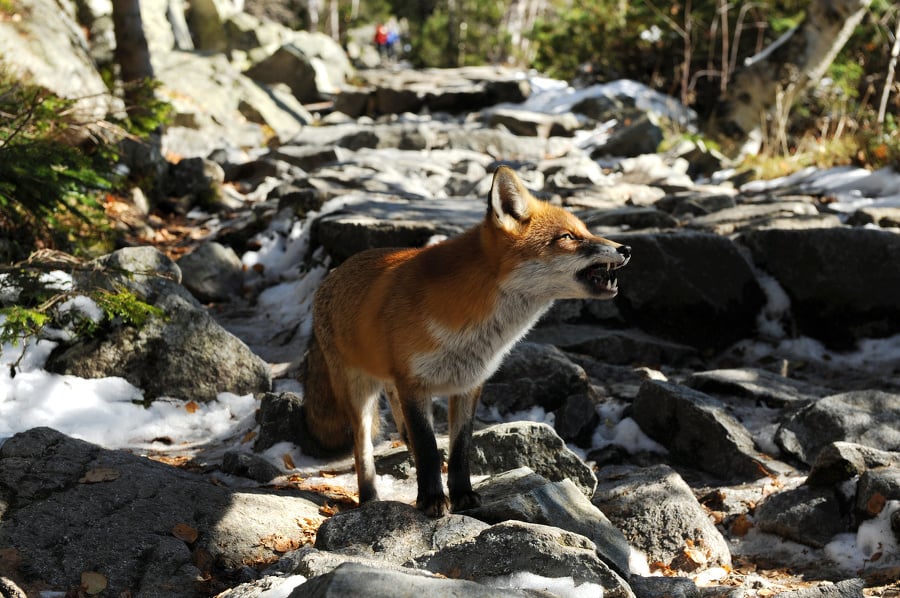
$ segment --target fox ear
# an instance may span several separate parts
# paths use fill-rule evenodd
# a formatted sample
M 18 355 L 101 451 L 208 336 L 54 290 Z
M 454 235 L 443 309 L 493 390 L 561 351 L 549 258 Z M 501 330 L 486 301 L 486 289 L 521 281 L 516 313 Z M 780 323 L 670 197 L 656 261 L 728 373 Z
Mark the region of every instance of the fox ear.
M 528 219 L 531 208 L 531 197 L 529 193 L 513 170 L 505 166 L 501 166 L 495 171 L 490 194 L 490 202 L 488 214 L 499 227 L 508 230 L 515 230 L 520 223 Z

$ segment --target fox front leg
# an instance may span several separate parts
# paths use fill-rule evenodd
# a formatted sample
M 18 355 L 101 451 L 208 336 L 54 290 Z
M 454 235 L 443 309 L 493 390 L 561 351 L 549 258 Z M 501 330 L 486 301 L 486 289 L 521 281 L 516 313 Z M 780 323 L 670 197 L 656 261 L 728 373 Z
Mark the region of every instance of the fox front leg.
M 437 446 L 432 422 L 430 397 L 427 393 L 411 391 L 398 386 L 406 433 L 413 454 L 416 467 L 418 492 L 416 506 L 427 515 L 434 517 L 440 517 L 447 513 L 449 506 L 449 501 L 444 493 L 441 475 L 441 456 Z
M 481 391 L 479 387 L 465 394 L 451 396 L 449 401 L 450 439 L 450 453 L 448 469 L 448 483 L 452 508 L 454 512 L 480 506 L 480 496 L 472 490 L 470 468 L 473 423 L 475 412 Z

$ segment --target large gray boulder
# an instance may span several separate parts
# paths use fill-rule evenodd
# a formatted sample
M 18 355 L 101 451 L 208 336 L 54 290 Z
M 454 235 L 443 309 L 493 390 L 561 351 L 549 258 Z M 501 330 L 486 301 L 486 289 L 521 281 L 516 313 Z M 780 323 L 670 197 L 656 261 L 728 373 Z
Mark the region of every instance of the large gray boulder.
M 179 284 L 181 273 L 179 267 L 153 247 L 123 249 L 91 262 L 92 267 L 76 274 L 75 282 L 77 290 L 102 289 L 115 293 L 122 289 L 130 290 L 137 298 L 159 309 L 162 315 L 151 314 L 141 326 L 121 322 L 105 328 L 91 338 L 78 338 L 57 348 L 47 362 L 47 370 L 89 378 L 116 376 L 124 378 L 144 391 L 146 401 L 162 396 L 203 401 L 214 400 L 220 392 L 230 392 L 241 395 L 268 391 L 271 387 L 271 374 L 268 366 L 241 341 L 216 323 L 187 290 Z
M 349 60 L 341 47 L 327 35 L 320 33 L 296 32 L 291 41 L 282 45 L 271 54 L 252 65 L 245 73 L 250 78 L 266 84 L 282 83 L 288 86 L 296 98 L 301 102 L 306 103 L 319 101 L 330 95 L 336 94 L 345 81 L 353 72 Z
M 149 401 L 159 397 L 171 397 L 204 402 L 215 400 L 220 392 L 230 392 L 238 395 L 265 392 L 271 389 L 271 374 L 268 364 L 251 352 L 244 343 L 221 327 L 206 311 L 199 309 L 177 296 L 168 296 L 153 304 L 164 312 L 163 317 L 152 316 L 140 327 L 126 325 L 115 327 L 105 334 L 57 348 L 48 360 L 46 368 L 50 371 L 88 378 L 116 376 L 123 378 L 144 391 L 145 400 Z
M 615 598 L 630 598 L 634 595 L 627 583 L 598 557 L 594 543 L 583 536 L 547 526 L 514 521 L 509 521 L 489 527 L 473 538 L 447 547 L 433 554 L 424 556 L 417 560 L 418 565 L 430 571 L 477 581 L 508 575 L 517 572 L 529 572 L 547 577 L 571 577 L 579 584 L 587 582 L 602 586 L 604 597 Z
M 725 479 L 757 479 L 771 474 L 764 458 L 756 450 L 751 436 L 744 426 L 727 412 L 722 403 L 706 394 L 673 383 L 650 380 L 643 384 L 631 408 L 631 415 L 645 433 L 668 449 L 673 458 L 684 464 L 713 474 Z
M 625 319 L 648 332 L 700 348 L 721 349 L 741 339 L 752 337 L 755 331 L 757 316 L 764 303 L 764 295 L 748 263 L 729 239 L 710 234 L 684 232 L 677 234 L 632 234 L 615 236 L 615 241 L 631 245 L 634 256 L 627 267 L 618 272 L 619 292 L 615 302 Z
M 585 536 L 594 542 L 599 556 L 617 572 L 627 578 L 630 574 L 630 562 L 631 551 L 628 541 L 619 529 L 567 478 L 554 483 L 523 466 L 491 477 L 474 485 L 473 489 L 481 495 L 482 504 L 466 511 L 468 515 L 493 524 L 513 520 L 552 526 Z
M 28 15 L 21 19 L 0 18 L 0 56 L 5 57 L 4 64 L 12 73 L 43 87 L 62 97 L 76 99 L 73 122 L 84 123 L 85 128 L 74 127 L 71 132 L 76 141 L 90 134 L 89 127 L 124 107 L 109 91 L 92 61 L 85 34 L 76 19 L 75 2 L 56 2 L 44 0 L 25 0 L 15 4 L 18 13 Z
M 442 575 L 431 575 L 412 570 L 402 571 L 353 563 L 345 563 L 327 573 L 309 580 L 290 594 L 288 598 L 342 598 L 352 596 L 365 596 L 369 598 L 414 598 L 425 595 L 446 596 L 464 596 L 468 598 L 517 597 L 521 598 L 547 596 L 543 592 L 524 590 L 495 588 L 462 579 L 450 579 Z
M 850 442 L 885 451 L 900 452 L 900 429 L 897 424 L 900 420 L 900 395 L 873 390 L 847 392 L 826 397 L 789 415 L 781 425 L 776 435 L 776 441 L 787 452 L 805 463 L 812 464 L 821 450 L 831 443 L 838 441 Z
M 883 337 L 900 333 L 900 267 L 900 236 L 892 232 L 857 228 L 829 228 L 808 230 L 757 230 L 743 234 L 742 241 L 750 250 L 756 263 L 773 275 L 791 300 L 791 313 L 801 333 L 820 340 L 834 349 L 851 349 L 860 338 Z
M 603 468 L 599 474 L 600 482 L 592 502 L 623 532 L 630 543 L 646 554 L 650 562 L 659 562 L 676 571 L 693 571 L 714 566 L 731 566 L 731 557 L 727 543 L 682 477 L 667 465 L 642 468 L 618 466 Z
M 65 436 L 48 428 L 37 428 L 13 436 L 0 447 L 0 504 L 3 523 L 0 527 L 0 547 L 16 552 L 28 595 L 37 595 L 39 590 L 77 591 L 84 572 L 95 572 L 105 578 L 109 595 L 122 594 L 188 598 L 209 593 L 202 580 L 212 569 L 237 571 L 246 564 L 261 564 L 275 559 L 284 546 L 300 546 L 306 542 L 297 519 L 319 520 L 318 505 L 302 498 L 233 490 L 213 484 L 195 474 L 121 451 L 112 451 Z

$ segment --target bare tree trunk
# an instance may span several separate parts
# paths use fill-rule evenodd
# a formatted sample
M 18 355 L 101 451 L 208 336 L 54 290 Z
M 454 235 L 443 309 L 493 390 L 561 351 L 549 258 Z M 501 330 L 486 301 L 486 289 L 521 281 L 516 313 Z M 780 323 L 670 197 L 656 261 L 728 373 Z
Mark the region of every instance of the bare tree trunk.
M 308 12 L 308 29 L 310 32 L 314 32 L 318 31 L 319 17 L 319 0 L 308 0 L 307 8 Z
M 900 53 L 900 13 L 897 16 L 897 24 L 894 37 L 888 69 L 877 116 L 877 122 L 879 129 L 882 129 L 886 113 L 886 108 L 894 79 L 896 67 Z
M 116 43 L 115 59 L 120 69 L 120 77 L 124 85 L 124 97 L 127 110 L 132 117 L 140 116 L 145 109 L 147 87 L 140 83 L 145 80 L 155 78 L 140 11 L 140 0 L 112 0 L 114 33 Z M 120 160 L 129 167 L 135 180 L 143 178 L 151 183 L 144 190 L 154 202 L 161 197 L 168 165 L 161 153 L 161 130 L 158 128 L 142 141 L 129 137 L 124 137 L 119 144 Z
M 139 0 L 112 0 L 114 32 L 116 44 L 115 59 L 120 68 L 120 75 L 123 82 L 127 84 L 154 77 L 147 41 L 144 33 Z
M 448 31 L 447 48 L 448 52 L 447 57 L 447 66 L 452 67 L 457 67 L 460 63 L 460 49 L 459 26 L 460 26 L 459 17 L 456 6 L 456 0 L 447 0 Z
M 340 43 L 340 22 L 338 0 L 330 0 L 329 5 L 329 17 L 330 35 L 336 42 Z
M 812 85 L 818 82 L 861 20 L 871 0 L 811 0 L 803 22 L 734 72 L 730 83 L 706 126 L 706 133 L 720 142 L 724 155 L 732 157 L 754 153 L 759 150 L 762 138 L 762 125 L 777 105 L 784 118 L 799 95 Z

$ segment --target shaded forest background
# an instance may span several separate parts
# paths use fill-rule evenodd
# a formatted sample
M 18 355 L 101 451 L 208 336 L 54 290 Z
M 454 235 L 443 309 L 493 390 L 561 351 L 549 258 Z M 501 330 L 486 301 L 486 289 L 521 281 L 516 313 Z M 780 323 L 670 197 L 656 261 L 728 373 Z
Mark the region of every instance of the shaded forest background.
M 516 65 L 581 86 L 628 77 L 675 97 L 696 110 L 703 122 L 742 64 L 802 21 L 809 0 L 731 3 L 726 0 L 690 0 L 667 3 L 650 0 L 247 0 L 244 9 L 297 29 L 324 32 L 346 45 L 355 38 L 371 44 L 365 34 L 378 22 L 397 22 L 403 35 L 403 62 L 414 68 L 494 64 Z M 166 122 L 166 106 L 153 96 L 153 81 L 146 81 L 137 88 L 117 84 L 115 72 L 109 73 L 110 93 L 124 94 L 129 110 L 122 120 L 106 124 L 122 133 L 109 139 L 72 140 L 71 102 L 7 74 L 0 59 L 0 232 L 0 262 L 24 257 L 34 248 L 58 248 L 85 255 L 102 252 L 111 246 L 101 200 L 110 194 L 123 194 L 138 181 L 123 181 L 116 168 L 122 135 L 131 140 L 146 138 Z M 886 0 L 873 0 L 865 17 L 819 84 L 794 106 L 788 118 L 770 120 L 761 153 L 746 157 L 740 166 L 763 177 L 779 176 L 808 165 L 824 167 L 849 163 L 875 168 L 900 165 L 900 144 L 896 116 L 900 107 L 900 86 L 893 78 L 892 56 L 900 23 L 900 5 Z M 13 18 L 22 11 L 18 0 L 0 0 L 0 19 Z M 679 130 L 672 124 L 666 144 L 701 133 Z
M 529 67 L 547 75 L 581 85 L 624 78 L 636 80 L 682 101 L 703 116 L 707 116 L 739 67 L 801 22 L 809 0 L 784 0 L 736 3 L 725 0 L 688 0 L 679 3 L 655 0 L 302 0 L 247 0 L 246 11 L 282 21 L 295 28 L 323 31 L 346 43 L 349 32 L 366 23 L 400 19 L 410 51 L 404 55 L 414 67 L 446 67 L 502 63 Z M 822 166 L 853 163 L 877 167 L 900 162 L 900 142 L 897 138 L 898 83 L 887 78 L 900 14 L 900 5 L 886 0 L 873 0 L 865 19 L 829 69 L 828 76 L 792 110 L 789 122 L 770 125 L 787 129 L 788 144 L 769 144 L 761 158 L 774 158 L 775 164 L 753 164 L 770 177 L 810 164 Z M 799 157 L 795 164 L 779 160 L 786 155 Z M 879 116 L 883 96 L 890 100 Z

